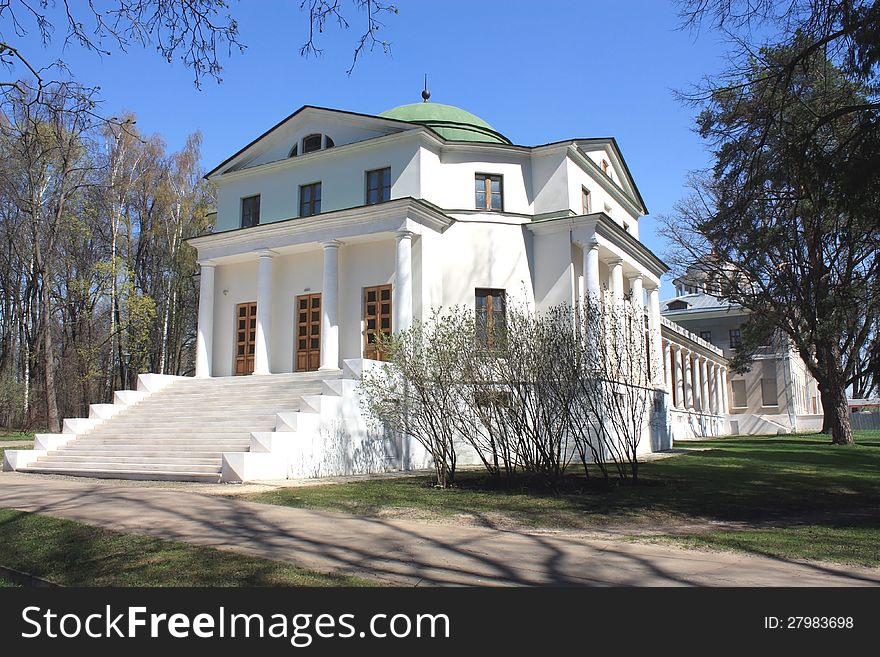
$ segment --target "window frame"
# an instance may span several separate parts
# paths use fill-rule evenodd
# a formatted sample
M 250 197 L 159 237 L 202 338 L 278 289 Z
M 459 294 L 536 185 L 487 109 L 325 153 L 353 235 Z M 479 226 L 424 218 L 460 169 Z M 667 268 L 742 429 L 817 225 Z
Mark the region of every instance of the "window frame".
M 707 342 L 711 343 L 711 337 L 712 333 L 709 329 L 709 331 L 700 331 L 699 333 L 699 337 Z
M 582 193 L 581 197 L 582 203 L 582 214 L 587 215 L 592 213 L 592 199 L 590 190 L 586 186 L 582 185 Z
M 365 171 L 365 205 L 374 205 L 391 200 L 391 190 L 392 186 L 391 179 L 391 166 Z M 379 174 L 382 176 L 380 180 L 381 184 L 375 189 L 382 193 L 379 196 L 376 201 L 370 202 L 370 195 L 371 189 L 370 184 L 370 178 L 371 174 Z M 388 182 L 386 187 L 384 181 L 384 172 L 387 172 Z M 387 186 L 387 196 L 385 192 Z
M 261 201 L 261 194 L 256 194 L 245 197 L 241 197 L 240 202 L 240 228 L 248 228 L 260 225 Z M 256 198 L 256 212 L 255 210 L 256 219 L 251 223 L 245 224 L 245 208 L 246 202 L 255 200 Z
M 475 172 L 475 185 L 474 189 L 475 197 L 475 209 L 479 211 L 496 212 L 504 212 L 504 178 L 503 174 L 497 174 L 481 172 Z M 492 208 L 492 199 L 491 184 L 493 179 L 497 179 L 499 184 L 499 192 L 500 208 Z M 479 207 L 477 204 L 476 194 L 478 194 L 476 186 L 482 177 L 484 188 L 483 193 L 485 196 L 485 207 Z
M 760 380 L 761 395 L 762 397 L 761 402 L 762 408 L 779 408 L 779 395 L 778 382 L 775 377 L 762 377 Z M 772 388 L 775 395 L 775 403 L 767 404 L 767 391 L 765 388 L 765 382 L 772 383 Z
M 742 339 L 741 336 L 741 329 L 737 328 L 738 329 L 729 329 L 729 345 L 731 349 L 734 349 L 741 344 Z
M 322 181 L 316 181 L 316 182 L 305 184 L 299 186 L 299 217 L 307 217 L 317 215 L 321 213 L 322 192 Z M 307 189 L 312 189 L 312 195 L 309 201 L 310 212 L 304 212 L 304 201 L 303 192 Z M 316 187 L 318 193 L 316 202 L 314 192 Z M 318 208 L 315 210 L 315 205 Z
M 474 296 L 475 302 L 475 335 L 477 347 L 483 349 L 493 349 L 496 345 L 496 341 L 506 333 L 506 312 L 507 308 L 506 289 L 500 288 L 475 288 Z M 480 310 L 478 302 L 479 298 L 485 298 L 485 326 L 480 320 L 479 314 Z M 501 300 L 502 307 L 500 313 L 502 318 L 500 327 L 496 327 L 496 315 L 498 311 L 494 308 L 497 299 Z
M 730 402 L 732 408 L 741 409 L 748 408 L 748 391 L 745 379 L 734 379 L 730 381 Z M 737 403 L 737 388 L 741 386 L 743 400 L 739 400 L 744 403 L 741 405 Z
M 317 152 L 324 149 L 324 137 L 323 133 L 310 133 L 312 134 L 305 135 L 302 139 L 302 148 L 301 150 L 303 155 L 314 152 Z M 315 138 L 317 136 L 317 148 L 307 148 L 306 142 L 311 139 Z

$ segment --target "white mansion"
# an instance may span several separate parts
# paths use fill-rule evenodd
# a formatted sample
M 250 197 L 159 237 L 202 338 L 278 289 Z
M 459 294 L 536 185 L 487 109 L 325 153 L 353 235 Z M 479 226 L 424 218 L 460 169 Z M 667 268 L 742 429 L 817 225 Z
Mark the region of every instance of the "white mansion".
M 392 444 L 361 416 L 356 392 L 358 373 L 376 359 L 375 334 L 405 329 L 438 307 L 464 305 L 488 311 L 478 314 L 487 323 L 514 298 L 540 310 L 605 289 L 645 309 L 647 337 L 655 360 L 654 385 L 666 429 L 641 444 L 646 451 L 670 448 L 673 435 L 725 433 L 728 400 L 725 359 L 720 349 L 660 316 L 660 279 L 668 267 L 639 241 L 639 220 L 648 212 L 614 138 L 574 139 L 537 146 L 517 146 L 478 117 L 456 107 L 426 102 L 396 108 L 375 116 L 309 106 L 299 109 L 212 170 L 207 177 L 218 185 L 215 231 L 191 240 L 201 266 L 196 378 L 142 375 L 138 391 L 119 391 L 114 404 L 93 405 L 91 418 L 66 421 L 64 434 L 38 436 L 35 452 L 8 452 L 6 468 L 93 475 L 237 480 L 328 474 L 425 466 L 417 444 Z M 665 401 L 674 387 L 681 388 L 674 406 Z

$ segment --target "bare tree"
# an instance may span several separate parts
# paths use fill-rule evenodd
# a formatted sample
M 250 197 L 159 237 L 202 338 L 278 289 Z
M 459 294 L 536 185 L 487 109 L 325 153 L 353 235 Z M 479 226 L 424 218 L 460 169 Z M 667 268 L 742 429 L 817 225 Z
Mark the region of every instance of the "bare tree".
M 36 297 L 39 316 L 39 330 L 46 401 L 47 424 L 51 431 L 60 430 L 55 381 L 56 357 L 54 345 L 55 311 L 52 294 L 58 243 L 70 202 L 79 189 L 88 184 L 92 165 L 86 157 L 89 134 L 93 126 L 88 97 L 78 85 L 58 84 L 42 92 L 51 95 L 51 103 L 40 102 L 34 89 L 17 92 L 8 121 L 0 126 L 0 133 L 14 167 L 4 170 L 5 189 L 14 195 L 14 201 L 27 221 L 32 279 L 29 283 L 39 292 Z
M 465 310 L 454 308 L 444 312 L 436 311 L 427 322 L 415 322 L 411 328 L 391 336 L 379 335 L 379 349 L 390 362 L 384 368 L 365 371 L 361 382 L 362 396 L 366 410 L 385 424 L 387 430 L 415 440 L 430 454 L 435 469 L 437 486 L 443 488 L 454 486 L 457 464 L 456 429 L 462 425 L 456 418 L 462 411 L 466 354 L 473 349 L 473 334 Z

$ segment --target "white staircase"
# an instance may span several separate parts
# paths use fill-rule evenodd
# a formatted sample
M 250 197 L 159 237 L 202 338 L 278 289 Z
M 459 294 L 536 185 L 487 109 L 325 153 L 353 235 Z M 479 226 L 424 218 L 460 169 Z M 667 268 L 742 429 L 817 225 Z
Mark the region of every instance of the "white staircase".
M 19 452 L 21 460 L 14 468 L 18 471 L 106 478 L 220 482 L 224 453 L 250 452 L 253 432 L 275 431 L 277 415 L 299 412 L 304 404 L 303 397 L 320 394 L 327 380 L 339 376 L 314 373 L 290 374 L 212 378 L 167 377 L 141 380 L 138 391 L 124 391 L 116 394 L 115 404 L 93 404 L 89 419 L 65 420 L 65 434 L 42 434 L 37 436 L 35 453 Z

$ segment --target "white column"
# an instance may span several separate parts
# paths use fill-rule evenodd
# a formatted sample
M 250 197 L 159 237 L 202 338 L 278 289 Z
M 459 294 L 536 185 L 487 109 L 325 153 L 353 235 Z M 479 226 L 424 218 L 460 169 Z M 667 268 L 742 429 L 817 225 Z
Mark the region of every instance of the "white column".
M 721 372 L 722 386 L 722 414 L 728 414 L 730 409 L 729 402 L 728 377 L 727 372 L 727 368 L 722 368 Z
M 623 264 L 622 260 L 618 259 L 610 262 L 611 268 L 611 290 L 618 301 L 623 298 L 624 291 L 623 286 Z
M 270 374 L 269 359 L 269 353 L 272 299 L 272 259 L 274 254 L 268 250 L 259 252 L 258 280 L 257 289 L 257 313 L 256 322 L 254 375 Z
M 708 377 L 709 399 L 709 406 L 711 414 L 717 414 L 718 410 L 717 397 L 717 364 L 713 363 L 708 363 Z
M 675 387 L 676 407 L 682 409 L 686 409 L 684 387 L 684 373 L 683 362 L 684 354 L 681 348 L 676 345 L 672 345 L 672 350 L 675 372 Z
M 643 280 L 641 275 L 637 275 L 630 279 L 630 285 L 632 298 L 632 302 L 637 309 L 644 309 L 643 284 Z
M 664 362 L 668 362 L 668 354 L 664 355 L 662 342 L 661 317 L 659 302 L 659 286 L 648 290 L 648 312 L 651 350 L 652 361 L 656 363 Z M 663 385 L 664 380 L 663 370 L 667 368 L 665 366 L 656 368 L 655 386 Z M 671 391 L 667 382 L 666 390 Z
M 214 298 L 215 264 L 209 261 L 204 261 L 200 263 L 200 288 L 198 314 L 196 360 L 196 377 L 210 377 L 212 370 L 213 344 Z
M 601 289 L 599 277 L 599 246 L 597 242 L 590 242 L 582 245 L 583 253 L 583 266 L 585 282 L 585 293 L 598 300 Z
M 338 250 L 342 243 L 337 240 L 330 240 L 321 243 L 323 250 L 323 276 L 321 306 L 321 331 L 320 370 L 339 370 L 339 347 L 338 318 L 339 306 L 338 283 Z
M 413 316 L 412 281 L 412 266 L 411 247 L 413 232 L 403 230 L 396 233 L 396 267 L 394 291 L 392 297 L 392 328 L 394 332 L 403 331 L 411 327 Z
M 701 380 L 701 397 L 700 408 L 702 413 L 711 413 L 711 408 L 709 392 L 708 369 L 708 362 L 706 358 L 701 358 L 699 361 L 700 374 Z
M 664 374 L 665 390 L 671 395 L 673 394 L 672 385 L 672 369 L 673 367 L 671 347 L 667 340 L 663 346 L 662 363 L 662 367 Z
M 685 409 L 694 409 L 694 398 L 693 371 L 691 365 L 691 352 L 683 349 L 682 354 L 684 377 Z

